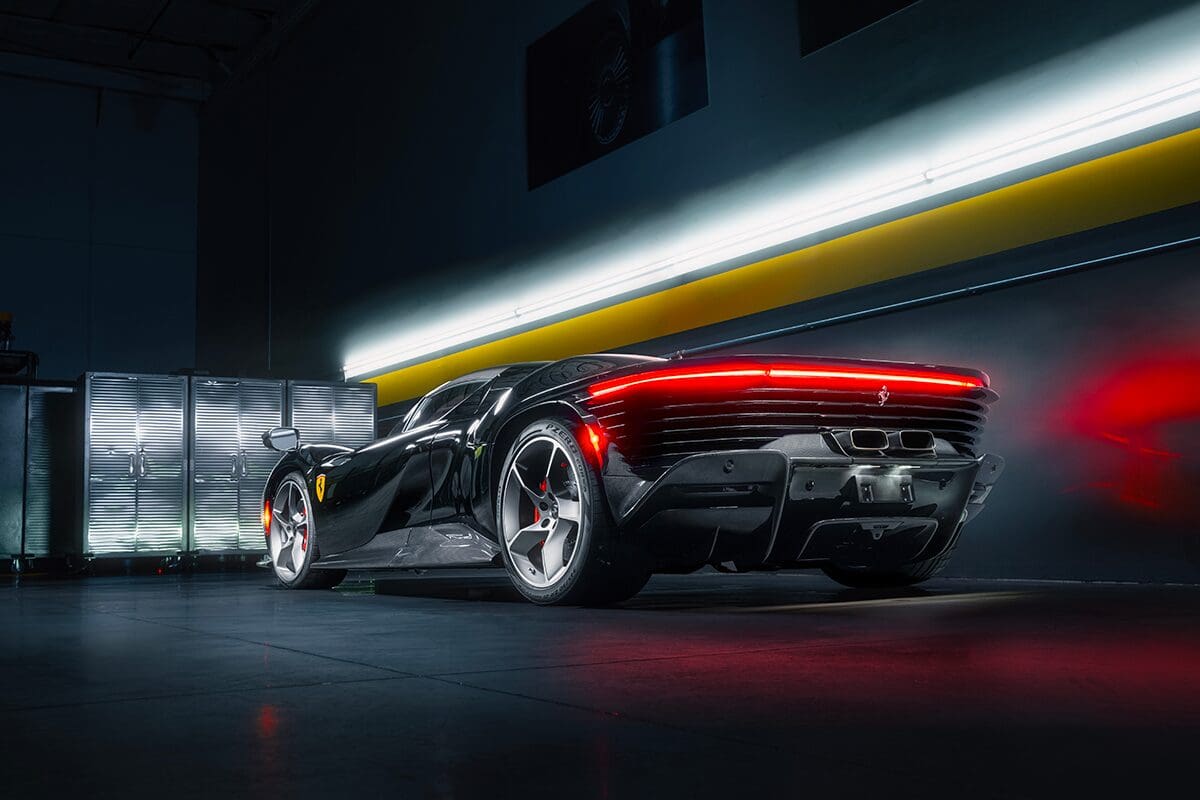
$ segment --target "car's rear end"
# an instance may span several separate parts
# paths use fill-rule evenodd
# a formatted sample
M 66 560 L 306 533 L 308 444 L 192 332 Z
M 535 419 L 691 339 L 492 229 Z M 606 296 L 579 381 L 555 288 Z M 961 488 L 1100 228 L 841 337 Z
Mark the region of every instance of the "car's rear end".
M 630 536 L 642 536 L 661 569 L 691 569 L 704 563 L 731 564 L 741 568 L 806 565 L 887 572 L 936 559 L 954 543 L 961 524 L 979 511 L 1004 462 L 978 452 L 988 406 L 996 399 L 985 374 L 975 370 L 889 362 L 777 356 L 742 356 L 656 362 L 618 370 L 589 385 L 584 403 L 608 442 L 605 481 L 613 511 Z

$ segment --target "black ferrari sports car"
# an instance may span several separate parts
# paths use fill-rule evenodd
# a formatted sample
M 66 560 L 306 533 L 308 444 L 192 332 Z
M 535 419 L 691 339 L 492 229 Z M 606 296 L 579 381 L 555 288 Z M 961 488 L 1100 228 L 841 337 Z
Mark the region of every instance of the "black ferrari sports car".
M 975 370 L 892 362 L 764 355 L 673 359 L 604 354 L 492 368 L 454 379 L 425 395 L 386 437 L 358 449 L 301 441 L 302 431 L 280 427 L 263 434 L 264 445 L 284 452 L 263 493 L 263 519 L 272 570 L 286 588 L 334 587 L 350 569 L 418 569 L 504 565 L 517 590 L 534 603 L 608 603 L 634 596 L 655 572 L 691 572 L 706 565 L 737 571 L 816 567 L 848 586 L 899 586 L 925 581 L 946 565 L 965 524 L 978 514 L 1003 467 L 1002 458 L 977 452 L 988 405 L 996 399 L 985 374 Z

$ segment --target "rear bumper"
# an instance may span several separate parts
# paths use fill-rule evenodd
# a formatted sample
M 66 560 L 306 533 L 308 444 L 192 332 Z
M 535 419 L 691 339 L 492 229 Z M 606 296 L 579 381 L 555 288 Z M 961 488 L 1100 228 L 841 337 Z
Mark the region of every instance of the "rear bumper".
M 952 544 L 960 526 L 978 514 L 1003 469 L 1003 459 L 993 455 L 971 458 L 941 454 L 902 459 L 859 459 L 832 452 L 817 436 L 787 437 L 764 449 L 706 453 L 684 459 L 616 511 L 620 526 L 632 536 L 643 537 L 661 570 L 689 570 L 706 563 L 732 563 L 739 568 L 815 565 L 830 562 L 849 567 L 885 568 L 936 557 Z

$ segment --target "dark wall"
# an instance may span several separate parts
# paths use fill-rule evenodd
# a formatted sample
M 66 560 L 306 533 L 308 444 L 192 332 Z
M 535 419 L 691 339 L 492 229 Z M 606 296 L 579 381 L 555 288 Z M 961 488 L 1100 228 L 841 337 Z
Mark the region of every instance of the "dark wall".
M 192 103 L 114 90 L 82 87 L 29 78 L 0 76 L 0 153 L 0 309 L 14 312 L 15 347 L 39 352 L 42 377 L 71 379 L 84 370 L 165 371 L 193 365 L 195 340 L 197 106 Z
M 335 376 L 348 347 L 407 322 L 423 321 L 444 304 L 469 299 L 476 281 L 519 287 L 524 265 L 549 251 L 574 251 L 659 220 L 695 195 L 773 170 L 799 153 L 821 154 L 823 145 L 972 91 L 1186 3 L 963 3 L 927 0 L 801 60 L 793 0 L 753 3 L 705 0 L 710 106 L 534 191 L 525 190 L 521 57 L 527 44 L 578 9 L 580 2 L 322 5 L 265 71 L 221 91 L 202 118 L 198 363 L 214 370 Z M 950 571 L 957 575 L 1195 581 L 1197 577 L 1196 499 L 1200 370 L 1195 298 L 1200 296 L 1195 249 L 1136 260 L 1035 284 L 778 339 L 745 349 L 959 363 L 988 370 L 1000 394 L 986 441 L 1010 463 L 988 510 L 975 523 Z M 824 299 L 630 349 L 660 352 L 1199 233 L 1193 207 Z
M 653 229 L 662 217 L 694 198 L 809 153 L 819 162 L 821 147 L 952 98 L 968 104 L 973 90 L 1188 4 L 1181 0 L 977 3 L 925 0 L 802 59 L 796 0 L 705 0 L 704 21 L 709 67 L 709 106 L 535 190 L 527 190 L 523 96 L 525 47 L 583 6 L 578 0 L 481 3 L 452 0 L 438 3 L 322 3 L 263 72 L 220 89 L 202 117 L 199 365 L 219 371 L 275 372 L 336 376 L 347 352 L 405 324 L 427 321 L 445 303 L 462 305 L 529 281 L 528 265 L 548 252 L 580 253 L 640 228 Z M 935 125 L 915 132 L 935 136 Z
M 983 514 L 970 526 L 948 575 L 1193 582 L 1200 578 L 1200 494 L 1193 489 L 1200 477 L 1200 299 L 1199 245 L 1131 259 L 1064 276 L 928 306 L 714 351 L 720 353 L 768 352 L 878 358 L 976 367 L 987 371 L 1001 399 L 992 408 L 983 446 L 1007 459 L 1006 469 Z M 855 311 L 1200 236 L 1200 206 L 1191 206 L 905 279 L 634 347 L 641 352 L 660 354 Z
M 196 294 L 196 365 L 220 375 L 269 375 L 269 327 L 271 295 L 267 292 L 271 242 L 268 233 L 268 197 L 266 177 L 271 151 L 267 137 L 264 73 L 258 73 L 236 91 L 219 94 L 206 105 L 200 121 L 200 172 L 198 184 L 198 229 L 204 233 L 198 239 Z

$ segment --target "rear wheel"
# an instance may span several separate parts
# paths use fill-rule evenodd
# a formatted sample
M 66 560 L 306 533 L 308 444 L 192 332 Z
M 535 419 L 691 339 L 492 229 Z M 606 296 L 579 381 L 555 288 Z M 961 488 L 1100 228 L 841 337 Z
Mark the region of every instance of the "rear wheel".
M 324 570 L 312 568 L 316 550 L 315 529 L 311 514 L 311 504 L 303 475 L 295 471 L 284 478 L 275 491 L 271 506 L 271 525 L 268 537 L 268 547 L 274 574 L 282 586 L 293 589 L 313 589 L 330 588 L 340 583 L 346 575 L 345 570 Z
M 545 420 L 529 426 L 517 437 L 506 459 L 498 486 L 497 506 L 502 555 L 513 584 L 527 599 L 539 604 L 604 604 L 622 601 L 636 594 L 649 579 L 649 568 L 636 549 L 621 541 L 606 505 L 596 468 L 587 462 L 572 430 L 559 420 Z

